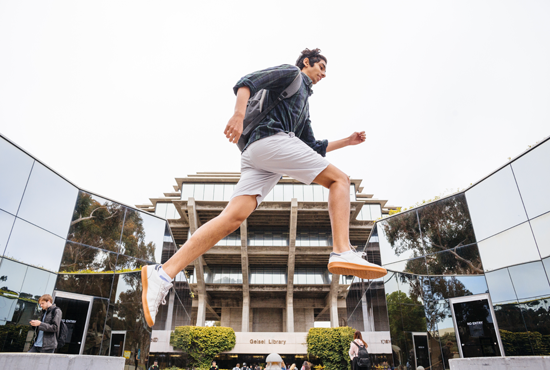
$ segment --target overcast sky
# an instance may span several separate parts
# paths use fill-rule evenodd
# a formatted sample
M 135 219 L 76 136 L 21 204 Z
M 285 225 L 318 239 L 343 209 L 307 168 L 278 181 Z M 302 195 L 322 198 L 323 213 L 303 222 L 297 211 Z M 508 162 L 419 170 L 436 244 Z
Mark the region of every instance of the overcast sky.
M 243 74 L 279 64 L 294 63 L 302 49 L 319 47 L 328 59 L 327 78 L 315 86 L 310 102 L 312 125 L 317 139 L 335 140 L 364 129 L 368 135 L 366 143 L 327 154 L 330 161 L 354 178 L 363 179 L 364 192 L 389 201 L 388 205 L 410 206 L 417 202 L 469 186 L 550 134 L 550 1 L 276 1 L 272 2 L 250 1 L 19 1 L 0 0 L 0 132 L 80 187 L 130 205 L 143 204 L 173 189 L 174 178 L 201 171 L 240 171 L 240 154 L 235 144 L 229 144 L 222 132 L 234 109 L 233 85 Z

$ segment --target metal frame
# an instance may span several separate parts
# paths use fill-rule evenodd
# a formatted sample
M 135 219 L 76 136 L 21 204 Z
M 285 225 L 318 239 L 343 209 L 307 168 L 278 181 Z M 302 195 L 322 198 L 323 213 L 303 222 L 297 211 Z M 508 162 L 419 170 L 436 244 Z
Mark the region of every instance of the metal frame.
M 85 323 L 83 332 L 83 336 L 81 340 L 80 350 L 79 351 L 79 355 L 82 355 L 85 347 L 86 336 L 88 329 L 89 325 L 89 321 L 91 314 L 91 309 L 92 311 L 94 297 L 92 296 L 83 295 L 74 293 L 70 293 L 56 290 L 53 295 L 54 297 L 54 302 L 57 297 L 70 299 L 89 302 L 88 310 Z
M 418 366 L 417 361 L 416 346 L 414 338 L 416 336 L 422 336 L 426 337 L 426 343 L 428 348 L 426 348 L 427 350 L 428 356 L 428 360 L 431 367 L 431 356 L 428 354 L 430 353 L 429 349 L 429 345 L 428 336 L 427 332 L 411 332 L 413 345 L 414 355 L 415 364 L 415 368 L 419 367 Z
M 127 332 L 126 330 L 112 330 L 111 332 L 111 336 L 109 344 L 109 352 L 108 356 L 112 356 L 111 355 L 112 342 L 113 334 L 124 334 L 123 346 L 122 351 L 123 356 L 124 358 L 124 353 L 125 343 Z
M 485 293 L 481 294 L 459 297 L 449 299 L 449 303 L 451 310 L 452 314 L 453 324 L 455 329 L 457 344 L 461 358 L 464 358 L 462 350 L 462 345 L 454 311 L 454 303 L 459 303 L 475 301 L 487 299 L 492 317 L 496 336 L 499 347 L 500 353 L 500 357 L 505 357 L 497 321 L 496 322 L 495 315 L 493 305 L 489 294 Z

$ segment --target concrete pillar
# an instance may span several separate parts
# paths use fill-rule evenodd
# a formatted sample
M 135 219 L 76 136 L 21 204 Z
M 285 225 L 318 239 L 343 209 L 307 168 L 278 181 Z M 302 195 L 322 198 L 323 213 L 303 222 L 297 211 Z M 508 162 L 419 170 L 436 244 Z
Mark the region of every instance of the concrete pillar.
M 247 241 L 247 219 L 240 225 L 241 247 L 241 264 L 242 268 L 243 288 L 243 300 L 242 315 L 242 319 L 241 332 L 250 332 L 250 304 L 249 281 L 248 256 Z
M 197 319 L 196 326 L 205 326 L 206 306 L 206 298 L 205 294 L 200 294 L 199 292 L 198 301 L 198 306 Z
M 289 231 L 289 253 L 288 258 L 287 285 L 286 308 L 286 332 L 294 332 L 294 318 L 293 295 L 293 281 L 295 266 L 295 250 L 297 227 L 297 220 L 298 202 L 296 198 L 291 199 L 291 209 Z
M 362 314 L 364 325 L 364 331 L 368 332 L 370 331 L 374 331 L 373 323 L 371 319 L 370 318 L 370 312 L 366 298 L 366 294 L 364 294 L 361 299 L 362 309 Z
M 204 260 L 201 256 L 194 261 L 195 271 L 196 276 L 197 280 L 198 300 L 198 305 L 197 320 L 196 326 L 205 326 L 206 309 L 206 305 L 207 301 L 205 284 L 204 275 Z M 188 211 L 189 225 L 191 236 L 199 227 L 200 222 L 197 214 L 195 201 L 194 198 L 188 198 Z
M 336 274 L 332 274 L 332 277 L 330 293 L 330 319 L 332 328 L 339 327 L 338 310 L 338 292 L 340 275 Z
M 168 309 L 167 318 L 165 326 L 165 330 L 172 330 L 173 312 L 174 308 L 175 294 L 175 290 L 171 288 L 170 293 L 168 305 Z

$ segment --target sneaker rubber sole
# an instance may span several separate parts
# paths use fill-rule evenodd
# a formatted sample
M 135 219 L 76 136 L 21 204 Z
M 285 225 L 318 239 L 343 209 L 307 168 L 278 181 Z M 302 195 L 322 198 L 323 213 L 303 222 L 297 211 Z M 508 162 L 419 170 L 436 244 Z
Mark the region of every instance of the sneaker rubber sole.
M 328 269 L 332 274 L 347 275 L 352 275 L 358 277 L 362 279 L 366 279 L 370 280 L 380 278 L 387 274 L 387 270 L 382 267 L 378 266 L 364 266 L 350 263 L 342 262 L 332 262 L 328 264 Z
M 149 266 L 143 266 L 141 270 L 142 292 L 142 303 L 144 315 L 144 317 L 149 327 L 153 327 L 154 326 L 154 322 L 151 316 L 149 308 L 147 302 L 147 292 L 148 288 L 147 267 Z

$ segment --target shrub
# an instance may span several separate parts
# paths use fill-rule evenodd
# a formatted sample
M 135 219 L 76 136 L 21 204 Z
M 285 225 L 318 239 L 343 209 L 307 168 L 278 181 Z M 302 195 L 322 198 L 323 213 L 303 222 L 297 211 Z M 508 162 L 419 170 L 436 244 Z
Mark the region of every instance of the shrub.
M 337 328 L 311 328 L 308 333 L 307 338 L 308 354 L 317 357 L 321 362 L 323 367 L 327 370 L 346 370 L 350 369 L 349 349 L 355 330 L 349 327 L 341 327 Z
M 235 332 L 232 328 L 224 327 L 208 327 L 184 326 L 182 327 L 176 327 L 174 332 L 171 333 L 170 344 L 176 349 L 180 349 L 187 353 L 189 360 L 189 367 L 193 367 L 203 369 L 208 369 L 212 361 L 219 353 L 233 349 L 236 342 Z

